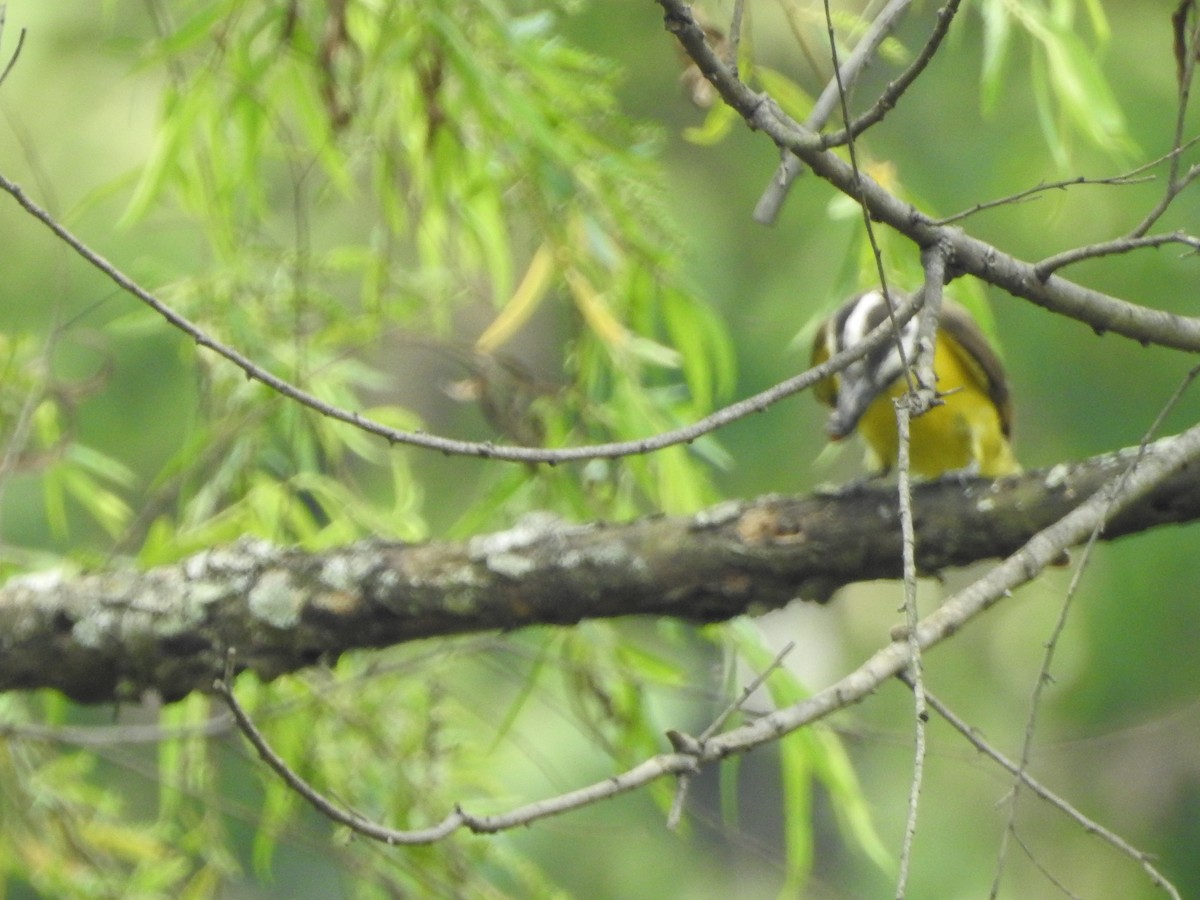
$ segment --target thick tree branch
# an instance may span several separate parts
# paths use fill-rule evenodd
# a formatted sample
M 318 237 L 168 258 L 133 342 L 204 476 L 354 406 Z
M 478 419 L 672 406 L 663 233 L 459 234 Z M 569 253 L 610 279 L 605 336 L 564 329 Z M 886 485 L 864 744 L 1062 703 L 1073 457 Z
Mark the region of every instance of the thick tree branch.
M 1140 500 L 1162 489 L 1168 481 L 1200 460 L 1200 426 L 1180 436 L 1111 460 L 1118 474 L 1061 519 L 1038 533 L 1022 548 L 964 590 L 951 597 L 916 626 L 914 635 L 898 636 L 834 684 L 805 699 L 714 737 L 698 738 L 672 731 L 667 735 L 676 752 L 656 755 L 625 771 L 583 787 L 493 816 L 468 815 L 460 803 L 438 826 L 403 832 L 378 825 L 341 809 L 307 785 L 266 742 L 241 709 L 225 678 L 214 686 L 229 703 L 245 735 L 274 770 L 315 807 L 359 832 L 391 844 L 416 844 L 436 842 L 461 827 L 482 833 L 516 828 L 624 793 L 669 775 L 688 777 L 703 766 L 769 743 L 868 696 L 888 678 L 901 674 L 913 659 L 913 642 L 922 651 L 939 644 L 1032 577 L 1068 546 L 1100 533 L 1119 514 L 1129 514 Z
M 694 621 L 715 621 L 784 605 L 795 597 L 824 601 L 845 583 L 901 576 L 900 534 L 895 486 L 877 481 L 804 497 L 772 497 L 723 504 L 690 517 L 650 517 L 625 524 L 572 525 L 545 514 L 530 517 L 508 530 L 463 541 L 410 545 L 374 539 L 322 554 L 281 548 L 251 538 L 146 572 L 116 571 L 78 576 L 50 573 L 20 577 L 0 589 L 0 690 L 53 687 L 83 702 L 105 702 L 155 691 L 170 700 L 210 686 L 234 648 L 239 666 L 271 678 L 359 648 L 379 647 L 422 638 L 640 614 L 673 616 Z M 1010 554 L 1120 474 L 1135 450 L 993 482 L 955 476 L 917 486 L 912 493 L 918 569 L 926 573 Z M 1105 538 L 1200 517 L 1200 474 L 1186 466 L 1108 525 Z M 1149 445 L 1144 462 L 1170 451 L 1174 438 Z

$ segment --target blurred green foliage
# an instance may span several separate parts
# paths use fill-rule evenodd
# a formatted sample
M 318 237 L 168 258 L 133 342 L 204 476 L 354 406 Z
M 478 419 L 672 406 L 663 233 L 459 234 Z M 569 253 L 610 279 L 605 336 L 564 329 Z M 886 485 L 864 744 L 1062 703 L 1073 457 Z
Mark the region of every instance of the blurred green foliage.
M 0 93 L 0 168 L 116 264 L 215 335 L 321 397 L 400 427 L 551 446 L 640 437 L 698 418 L 725 400 L 765 387 L 805 365 L 804 330 L 874 273 L 856 210 L 805 175 L 772 231 L 750 225 L 749 213 L 778 156 L 720 107 L 692 109 L 678 84 L 681 66 L 652 1 L 350 0 L 345 5 L 256 0 L 77 6 L 9 1 L 0 56 L 27 27 L 26 47 Z M 697 779 L 680 835 L 664 831 L 672 784 L 518 832 L 397 851 L 334 830 L 260 767 L 203 696 L 164 709 L 80 710 L 49 694 L 3 698 L 0 737 L 0 896 L 776 896 L 876 896 L 891 889 L 911 766 L 911 699 L 897 686 L 833 722 Z M 806 489 L 856 473 L 853 459 L 816 471 L 821 413 L 804 397 L 687 447 L 622 461 L 538 469 L 404 452 L 297 408 L 181 338 L 78 261 L 9 202 L 0 211 L 7 247 L 0 307 L 0 572 L 166 560 L 249 533 L 317 549 L 372 535 L 409 540 L 472 534 L 542 508 L 583 520 L 696 509 L 721 497 Z M 295 770 L 348 807 L 399 828 L 431 825 L 461 801 L 475 812 L 499 811 L 598 779 L 664 748 L 664 728 L 702 729 L 770 655 L 762 640 L 796 635 L 802 644 L 746 713 L 829 682 L 887 637 L 900 592 L 871 584 L 848 590 L 832 604 L 699 631 L 673 622 L 600 623 L 361 654 L 267 686 L 242 678 L 237 693 Z M 1110 176 L 1167 152 L 1176 119 L 1168 1 L 987 0 L 964 11 L 931 69 L 858 149 L 875 175 L 932 214 L 947 214 L 1063 176 Z M 1186 529 L 1102 547 L 1073 612 L 1037 736 L 1037 775 L 1159 860 L 1184 893 L 1200 890 L 1192 846 L 1200 782 L 1191 753 L 1200 720 L 1190 607 L 1196 572 Z M 1191 360 L 1106 338 L 970 283 L 951 288 L 991 320 L 1015 384 L 1018 454 L 1031 468 L 1135 443 Z M 1010 753 L 1019 743 L 1041 654 L 1065 581 L 1053 572 L 928 660 L 930 687 Z M 935 722 L 911 896 L 978 896 L 990 886 L 1008 782 Z M 1031 259 L 1129 230 L 1160 195 L 1161 182 L 1054 192 L 966 219 L 971 233 Z M 1040 864 L 1082 896 L 1157 896 L 1135 865 L 1025 797 L 1018 827 L 1036 859 L 1011 858 L 1003 895 L 1038 896 L 1051 889 Z M 829 76 L 821 4 L 749 3 L 742 73 L 801 117 Z M 1146 305 L 1194 313 L 1196 264 L 1162 251 L 1079 265 L 1065 274 Z M 923 41 L 932 9 L 919 3 L 855 92 L 871 99 Z M 888 276 L 911 285 L 920 271 L 912 247 L 880 235 Z M 838 6 L 838 35 L 848 49 L 863 28 L 858 5 Z M 1200 203 L 1185 194 L 1162 225 L 1194 228 Z M 1200 405 L 1189 396 L 1167 421 L 1175 430 L 1195 422 Z M 727 22 L 731 3 L 711 3 L 712 22 Z

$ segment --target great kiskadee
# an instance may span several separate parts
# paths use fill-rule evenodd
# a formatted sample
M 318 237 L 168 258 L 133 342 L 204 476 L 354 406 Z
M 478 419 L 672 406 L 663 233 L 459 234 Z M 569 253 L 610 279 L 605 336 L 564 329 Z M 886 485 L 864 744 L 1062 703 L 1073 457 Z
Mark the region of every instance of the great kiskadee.
M 912 472 L 929 478 L 954 470 L 969 470 L 988 477 L 997 477 L 1021 471 L 1010 446 L 1012 415 L 1008 389 L 1001 363 L 973 319 L 963 307 L 946 300 L 942 306 L 934 349 L 934 370 L 941 403 L 910 421 L 910 464 Z M 900 328 L 901 357 L 895 340 L 889 341 L 815 387 L 816 398 L 834 408 L 825 427 L 832 441 L 842 439 L 856 429 L 867 445 L 866 465 L 871 472 L 886 473 L 898 462 L 898 433 L 893 399 L 905 393 L 904 360 L 910 366 L 915 362 L 918 321 L 914 316 Z M 880 290 L 870 290 L 849 300 L 823 323 L 814 341 L 812 360 L 814 365 L 855 344 L 890 316 L 886 302 Z

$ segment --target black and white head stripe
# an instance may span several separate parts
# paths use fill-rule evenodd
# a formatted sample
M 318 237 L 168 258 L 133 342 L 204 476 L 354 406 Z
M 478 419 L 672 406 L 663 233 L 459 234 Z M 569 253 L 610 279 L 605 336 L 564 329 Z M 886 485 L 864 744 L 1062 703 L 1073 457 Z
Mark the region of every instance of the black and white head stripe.
M 854 297 L 835 313 L 826 336 L 828 352 L 832 355 L 862 342 L 868 334 L 889 318 L 889 308 L 882 292 L 876 288 Z M 895 341 L 891 340 L 882 344 L 845 371 L 859 368 L 876 374 L 870 379 L 882 389 L 903 373 L 903 362 Z M 900 329 L 900 342 L 903 347 L 904 358 L 911 362 L 915 354 L 918 323 L 917 317 L 911 317 Z M 904 299 L 893 293 L 893 307 Z
M 903 375 L 905 362 L 914 359 L 918 323 L 914 316 L 900 328 L 900 343 L 903 348 L 903 358 L 895 340 L 882 343 L 865 356 L 853 362 L 837 376 L 835 408 L 827 423 L 827 431 L 833 438 L 840 438 L 852 432 L 872 400 Z M 851 299 L 829 318 L 825 334 L 826 350 L 829 356 L 860 343 L 872 330 L 889 319 L 889 309 L 881 290 L 871 290 Z M 893 292 L 893 304 L 902 300 Z

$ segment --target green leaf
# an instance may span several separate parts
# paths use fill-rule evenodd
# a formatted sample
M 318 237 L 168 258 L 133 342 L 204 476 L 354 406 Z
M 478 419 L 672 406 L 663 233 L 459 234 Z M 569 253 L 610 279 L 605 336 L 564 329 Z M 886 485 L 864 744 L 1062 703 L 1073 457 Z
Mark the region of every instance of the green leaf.
M 699 146 L 715 146 L 728 136 L 736 123 L 740 123 L 740 118 L 734 110 L 726 104 L 722 102 L 713 105 L 708 111 L 702 125 L 685 128 L 682 135 L 688 141 Z
M 994 112 L 1006 86 L 1005 79 L 1005 64 L 1008 57 L 1012 39 L 1011 18 L 1007 9 L 1007 0 L 983 0 L 980 11 L 983 21 L 983 54 L 981 74 L 982 107 L 985 114 Z
M 1057 100 L 1078 131 L 1099 147 L 1124 155 L 1132 154 L 1136 148 L 1127 132 L 1124 117 L 1106 79 L 1097 64 L 1093 50 L 1085 46 L 1072 31 L 1062 29 L 1055 31 L 1052 39 L 1044 40 L 1042 44 L 1047 58 L 1046 69 Z
M 769 67 L 759 65 L 754 68 L 754 75 L 766 91 L 790 117 L 800 122 L 805 121 L 811 113 L 815 99 L 792 79 Z

